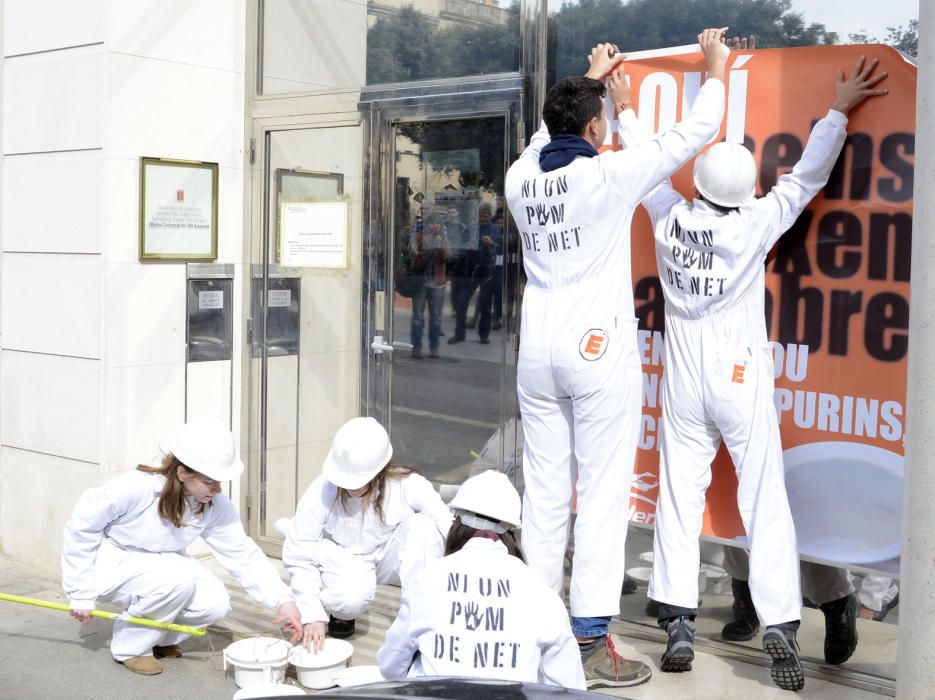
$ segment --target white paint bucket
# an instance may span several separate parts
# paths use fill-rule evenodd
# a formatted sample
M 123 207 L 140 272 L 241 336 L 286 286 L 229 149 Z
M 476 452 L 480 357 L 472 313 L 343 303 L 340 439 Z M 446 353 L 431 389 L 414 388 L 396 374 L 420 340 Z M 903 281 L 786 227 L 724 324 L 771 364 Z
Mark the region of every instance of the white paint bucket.
M 315 689 L 323 689 L 332 687 L 336 685 L 335 675 L 347 667 L 347 663 L 353 652 L 353 645 L 343 639 L 325 638 L 323 647 L 317 654 L 311 651 L 306 651 L 301 644 L 292 648 L 289 659 L 296 669 L 296 673 L 299 683 L 305 687 Z
M 626 574 L 640 583 L 646 583 L 651 579 L 652 567 L 633 567 L 626 570 Z
M 225 671 L 229 664 L 234 670 L 234 679 L 237 686 L 243 688 L 263 683 L 281 683 L 284 678 L 290 650 L 290 645 L 285 640 L 262 636 L 239 640 L 225 648 L 223 654 Z
M 293 685 L 289 685 L 280 683 L 260 683 L 237 691 L 233 696 L 233 700 L 250 700 L 262 698 L 296 696 L 305 696 L 306 694 L 303 690 Z
M 372 665 L 363 665 L 361 666 L 351 666 L 340 670 L 334 674 L 334 680 L 337 686 L 342 687 L 350 687 L 385 681 L 378 666 Z

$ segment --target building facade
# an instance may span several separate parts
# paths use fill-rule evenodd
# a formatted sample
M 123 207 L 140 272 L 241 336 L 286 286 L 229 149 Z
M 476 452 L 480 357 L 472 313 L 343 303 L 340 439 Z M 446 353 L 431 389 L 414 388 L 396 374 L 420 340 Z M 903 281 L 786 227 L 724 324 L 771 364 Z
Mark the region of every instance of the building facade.
M 271 554 L 279 551 L 275 520 L 292 514 L 303 489 L 317 475 L 336 428 L 353 415 L 373 415 L 389 428 L 398 459 L 412 463 L 441 485 L 456 485 L 480 464 L 512 470 L 519 450 L 515 376 L 522 265 L 502 199 L 504 174 L 536 124 L 546 87 L 581 64 L 594 38 L 614 40 L 614 21 L 596 22 L 606 36 L 581 29 L 590 4 L 544 0 L 197 0 L 182 2 L 81 0 L 0 0 L 0 545 L 1 551 L 46 573 L 57 575 L 62 526 L 80 492 L 157 457 L 169 433 L 189 417 L 212 414 L 231 425 L 248 468 L 231 490 L 250 534 Z M 141 259 L 147 197 L 141 186 L 142 158 L 217 165 L 216 253 L 201 259 Z M 434 214 L 441 214 L 453 252 L 442 294 L 401 295 L 413 238 Z M 479 237 L 500 237 L 489 259 L 475 256 Z M 326 212 L 337 213 L 322 230 L 315 229 Z M 459 341 L 459 313 L 468 327 Z M 647 35 L 648 49 L 665 40 Z

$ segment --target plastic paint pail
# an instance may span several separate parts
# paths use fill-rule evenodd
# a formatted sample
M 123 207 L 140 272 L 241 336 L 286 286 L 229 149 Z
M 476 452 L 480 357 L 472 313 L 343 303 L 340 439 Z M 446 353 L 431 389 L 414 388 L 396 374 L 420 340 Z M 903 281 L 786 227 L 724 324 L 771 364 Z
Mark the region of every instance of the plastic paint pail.
M 234 670 L 234 680 L 238 687 L 243 688 L 262 683 L 281 683 L 284 678 L 291 644 L 281 639 L 261 636 L 239 640 L 225 648 L 223 654 L 225 671 L 230 665 Z
M 301 644 L 293 647 L 289 659 L 296 669 L 296 673 L 299 683 L 304 687 L 316 689 L 323 689 L 332 687 L 336 685 L 335 675 L 347 667 L 347 663 L 353 652 L 353 644 L 344 640 L 326 637 L 322 650 L 317 653 L 306 651 Z

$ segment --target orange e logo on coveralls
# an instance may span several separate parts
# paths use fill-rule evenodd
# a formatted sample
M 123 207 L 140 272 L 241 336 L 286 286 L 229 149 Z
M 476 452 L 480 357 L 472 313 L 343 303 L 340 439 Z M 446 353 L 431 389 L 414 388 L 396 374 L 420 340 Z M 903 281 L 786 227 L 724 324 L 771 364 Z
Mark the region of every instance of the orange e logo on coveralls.
M 743 383 L 744 379 L 745 365 L 738 364 L 734 364 L 733 368 L 732 383 Z
M 604 355 L 609 344 L 609 335 L 605 330 L 594 328 L 585 332 L 579 343 L 579 353 L 584 360 L 589 361 L 594 361 L 599 359 Z

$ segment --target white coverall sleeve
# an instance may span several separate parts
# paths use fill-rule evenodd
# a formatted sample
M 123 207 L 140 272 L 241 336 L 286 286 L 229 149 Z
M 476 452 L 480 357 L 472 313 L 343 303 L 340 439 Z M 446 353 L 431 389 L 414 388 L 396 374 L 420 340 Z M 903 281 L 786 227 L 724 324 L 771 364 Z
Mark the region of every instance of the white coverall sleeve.
M 415 593 L 416 600 L 422 599 L 417 591 L 421 588 L 420 584 L 421 576 L 417 574 L 413 581 L 407 586 L 402 589 L 400 605 L 396 618 L 386 634 L 384 642 L 377 654 L 377 660 L 382 676 L 387 679 L 393 680 L 406 678 L 418 650 L 418 642 L 410 633 L 410 602 L 409 594 Z
M 892 578 L 876 574 L 864 574 L 860 579 L 858 587 L 858 595 L 861 605 L 877 613 L 881 612 L 884 605 L 892 599 L 895 591 Z
M 539 128 L 531 138 L 528 144 L 519 157 L 510 167 L 507 173 L 505 181 L 505 191 L 508 196 L 513 186 L 518 186 L 523 180 L 540 174 L 539 157 L 541 150 L 552 140 L 543 120 Z
M 321 574 L 317 562 L 323 536 L 323 530 L 331 505 L 325 501 L 323 477 L 319 477 L 310 484 L 297 506 L 297 510 L 285 539 L 282 552 L 282 561 L 290 577 L 290 585 L 302 617 L 303 624 L 328 621 L 329 617 L 320 600 L 322 584 Z
M 672 187 L 671 181 L 668 177 L 646 195 L 641 202 L 647 210 L 654 228 L 659 221 L 667 218 L 671 209 L 683 199 L 682 195 Z M 618 116 L 618 134 L 623 144 L 628 148 L 633 148 L 652 140 L 654 136 L 637 117 L 636 113 L 631 109 L 627 109 Z
M 427 479 L 417 474 L 411 474 L 405 478 L 403 486 L 404 497 L 407 503 L 414 511 L 429 516 L 433 521 L 442 537 L 447 539 L 453 520 L 453 515 L 438 493 Z
M 826 184 L 846 138 L 847 117 L 842 113 L 832 109 L 825 117 L 817 122 L 810 135 L 802 156 L 791 172 L 780 177 L 776 185 L 763 197 L 755 202 L 754 209 L 757 224 L 765 228 L 762 232 L 761 251 L 766 254 L 781 236 L 788 230 L 811 201 Z
M 277 608 L 284 603 L 293 599 L 290 589 L 282 580 L 276 568 L 254 541 L 246 535 L 239 516 L 230 500 L 226 498 L 215 498 L 212 524 L 202 532 L 202 536 L 217 560 L 238 582 L 255 602 L 268 608 Z
M 723 117 L 725 100 L 725 87 L 719 79 L 708 79 L 699 91 L 687 117 L 651 141 L 620 151 L 604 155 L 608 179 L 617 186 L 628 201 L 634 207 L 646 197 L 649 192 L 699 152 L 718 132 Z
M 565 606 L 559 597 L 548 589 L 548 604 L 542 607 L 543 619 L 549 621 L 542 626 L 554 634 L 541 641 L 542 646 L 539 675 L 539 683 L 581 690 L 586 690 L 587 686 L 582 664 L 579 646 L 571 631 Z
M 141 487 L 140 481 L 122 476 L 103 486 L 89 489 L 81 495 L 65 526 L 61 562 L 64 593 L 70 598 L 70 607 L 76 609 L 93 610 L 99 593 L 96 589 L 95 578 L 95 560 L 107 526 L 128 513 L 137 512 L 145 508 L 155 496 L 153 491 Z

